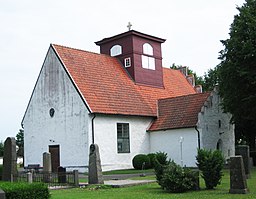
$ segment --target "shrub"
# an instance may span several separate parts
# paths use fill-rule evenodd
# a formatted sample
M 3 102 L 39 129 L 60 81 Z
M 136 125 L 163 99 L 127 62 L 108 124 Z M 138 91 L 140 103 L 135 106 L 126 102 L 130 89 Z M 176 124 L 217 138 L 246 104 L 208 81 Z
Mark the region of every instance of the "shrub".
M 34 183 L 30 184 L 22 182 L 17 183 L 5 182 L 1 182 L 0 184 L 0 188 L 5 192 L 6 196 L 6 198 L 11 199 L 46 199 L 50 198 L 50 194 L 47 185 L 42 183 Z
M 161 180 L 161 187 L 165 190 L 170 191 L 168 192 L 179 193 L 184 192 L 190 190 L 194 190 L 197 188 L 198 176 L 196 173 L 191 171 L 190 169 L 186 168 L 183 169 L 182 167 L 178 165 L 173 161 L 171 161 L 166 167 L 164 170 Z
M 139 170 L 143 169 L 146 169 L 150 168 L 150 160 L 148 156 L 144 154 L 139 154 L 135 156 L 132 161 L 133 165 L 134 168 Z
M 158 152 L 155 154 L 154 163 L 154 168 L 157 181 L 160 186 L 161 186 L 161 181 L 164 171 L 165 167 L 171 162 L 167 160 L 167 153 L 162 152 Z
M 198 153 L 196 158 L 197 160 L 197 165 L 200 171 L 201 169 L 202 173 L 202 178 L 204 179 L 205 183 L 207 189 L 212 189 L 221 183 L 221 179 L 223 175 L 222 170 L 224 166 L 224 158 L 220 151 L 218 150 L 213 151 L 209 150 L 202 149 L 198 149 Z
M 156 154 L 155 153 L 151 153 L 147 155 L 149 157 L 150 161 L 150 168 L 154 168 L 154 163 L 155 165 L 154 161 L 155 163 L 155 158 Z

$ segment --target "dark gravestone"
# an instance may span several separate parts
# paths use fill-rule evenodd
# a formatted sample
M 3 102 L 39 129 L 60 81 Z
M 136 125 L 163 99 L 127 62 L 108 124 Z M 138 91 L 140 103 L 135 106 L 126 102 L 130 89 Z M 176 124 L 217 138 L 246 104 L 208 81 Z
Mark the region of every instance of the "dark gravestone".
M 44 152 L 43 155 L 43 166 L 44 182 L 46 182 L 47 183 L 51 181 L 52 163 L 51 165 L 51 154 L 47 152 Z
M 66 183 L 66 168 L 60 167 L 58 167 L 57 171 L 58 169 L 58 182 L 61 183 Z
M 104 183 L 101 166 L 101 162 L 100 158 L 99 149 L 97 144 L 91 144 L 90 148 L 89 161 L 89 174 L 88 178 L 89 184 L 104 184 Z
M 235 157 L 230 157 L 230 188 L 229 192 L 233 194 L 244 194 L 248 192 L 246 179 L 244 167 L 243 160 L 242 156 L 233 156 Z
M 16 142 L 15 138 L 8 137 L 4 143 L 4 148 L 3 165 L 3 169 L 2 180 L 5 181 L 17 181 L 17 164 L 16 147 Z
M 1 188 L 0 191 L 0 199 L 6 199 L 5 193 Z
M 249 178 L 250 176 L 250 157 L 249 146 L 245 145 L 238 145 L 237 147 L 236 145 L 235 154 L 236 155 L 241 155 L 243 159 L 244 166 L 246 177 Z

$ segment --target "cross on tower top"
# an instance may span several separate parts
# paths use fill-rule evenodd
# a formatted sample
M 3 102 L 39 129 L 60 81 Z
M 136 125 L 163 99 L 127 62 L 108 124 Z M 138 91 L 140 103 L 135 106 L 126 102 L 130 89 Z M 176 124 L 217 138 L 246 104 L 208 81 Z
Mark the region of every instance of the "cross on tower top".
M 127 27 L 130 32 L 132 25 L 129 21 Z

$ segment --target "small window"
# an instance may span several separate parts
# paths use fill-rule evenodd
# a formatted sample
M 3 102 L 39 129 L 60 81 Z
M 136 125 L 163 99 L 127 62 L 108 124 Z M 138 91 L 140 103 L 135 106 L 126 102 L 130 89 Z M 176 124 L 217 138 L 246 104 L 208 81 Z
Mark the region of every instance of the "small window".
M 127 123 L 117 123 L 117 149 L 118 153 L 130 153 L 130 149 L 129 132 L 129 124 Z
M 218 125 L 220 129 L 221 127 L 221 120 L 218 120 Z
M 125 58 L 124 61 L 124 66 L 126 67 L 130 67 L 131 65 L 131 58 L 129 57 L 130 58 Z
M 149 43 L 145 43 L 144 45 L 143 43 L 143 54 L 145 54 L 153 56 L 153 48 Z
M 122 47 L 119 45 L 114 45 L 110 50 L 110 55 L 112 56 L 116 56 L 122 54 Z

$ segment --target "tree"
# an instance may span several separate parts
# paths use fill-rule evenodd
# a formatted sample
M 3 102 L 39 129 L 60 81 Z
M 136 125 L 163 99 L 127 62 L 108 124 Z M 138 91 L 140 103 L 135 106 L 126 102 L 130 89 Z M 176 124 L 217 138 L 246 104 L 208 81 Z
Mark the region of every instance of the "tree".
M 205 73 L 202 79 L 203 79 L 202 84 L 203 90 L 206 91 L 211 91 L 213 90 L 215 86 L 217 86 L 219 81 L 218 72 L 218 66 L 213 69 L 209 69 L 207 73 Z
M 230 112 L 233 116 L 232 121 L 235 123 L 240 135 L 246 135 L 248 140 L 254 140 L 250 143 L 251 147 L 255 148 L 256 117 L 256 108 L 255 104 L 256 100 L 256 0 L 246 0 L 243 6 L 236 8 L 239 10 L 239 14 L 235 16 L 230 28 L 229 39 L 221 41 L 225 47 L 220 53 L 220 57 L 221 62 L 219 66 L 219 82 L 220 94 L 223 100 L 223 106 L 225 111 Z
M 0 143 L 0 157 L 3 157 L 4 147 L 4 145 L 2 141 Z
M 23 129 L 19 129 L 19 131 L 16 136 L 16 144 L 18 147 L 17 155 L 20 156 L 24 157 L 23 156 L 24 152 L 24 131 Z
M 187 67 L 188 73 L 189 75 L 193 74 L 195 79 L 195 85 L 201 85 L 203 89 L 204 93 L 206 91 L 212 91 L 214 88 L 218 83 L 218 66 L 213 69 L 208 70 L 208 72 L 203 75 L 205 76 L 199 76 L 192 70 Z M 174 62 L 170 68 L 173 69 L 178 69 L 182 67 L 181 65 L 175 65 Z

